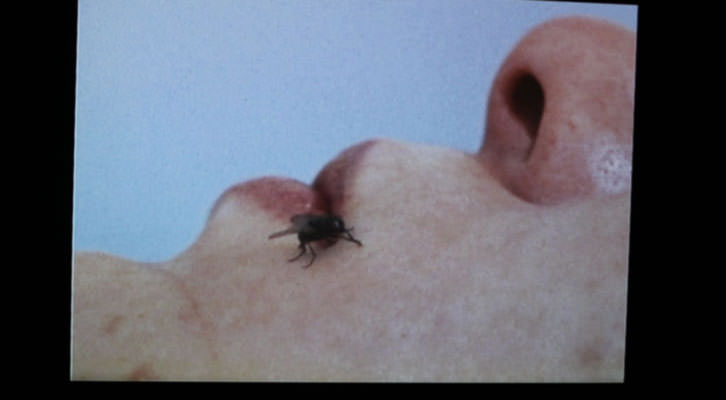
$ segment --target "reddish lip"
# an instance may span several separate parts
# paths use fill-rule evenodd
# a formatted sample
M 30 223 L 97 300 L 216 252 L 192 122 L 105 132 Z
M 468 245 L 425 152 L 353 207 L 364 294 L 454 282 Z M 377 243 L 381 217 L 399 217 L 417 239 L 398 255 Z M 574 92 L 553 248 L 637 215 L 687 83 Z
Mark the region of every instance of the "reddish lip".
M 263 210 L 287 222 L 292 215 L 306 213 L 343 215 L 346 201 L 352 196 L 351 192 L 352 182 L 358 171 L 358 167 L 366 152 L 375 144 L 377 140 L 368 140 L 345 150 L 323 168 L 316 177 L 311 187 L 303 183 L 293 179 L 281 177 L 264 177 L 251 180 L 235 185 L 226 190 L 215 203 L 210 214 L 210 218 L 214 217 L 222 205 L 244 203 L 251 200 Z
M 322 169 L 313 182 L 312 188 L 324 201 L 327 206 L 327 210 L 329 214 L 344 215 L 344 207 L 348 199 L 352 196 L 351 189 L 352 183 L 358 172 L 360 163 L 369 149 L 378 141 L 371 139 L 353 146 L 347 149 L 342 152 Z

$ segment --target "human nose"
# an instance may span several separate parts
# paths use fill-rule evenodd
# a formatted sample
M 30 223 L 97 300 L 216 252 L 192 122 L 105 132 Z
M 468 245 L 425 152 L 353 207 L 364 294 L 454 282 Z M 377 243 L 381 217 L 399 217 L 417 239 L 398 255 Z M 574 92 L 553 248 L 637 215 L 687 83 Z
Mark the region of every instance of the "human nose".
M 583 197 L 616 195 L 630 190 L 634 98 L 635 33 L 608 22 L 582 17 L 569 17 L 550 21 L 532 30 L 518 43 L 502 65 L 492 86 L 488 106 L 485 139 L 478 156 L 504 187 L 523 200 L 538 204 L 556 204 Z

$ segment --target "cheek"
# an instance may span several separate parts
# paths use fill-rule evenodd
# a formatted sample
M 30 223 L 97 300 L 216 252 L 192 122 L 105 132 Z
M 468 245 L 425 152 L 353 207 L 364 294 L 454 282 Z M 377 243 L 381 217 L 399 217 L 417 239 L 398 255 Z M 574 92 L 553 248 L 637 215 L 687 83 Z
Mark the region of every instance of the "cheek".
M 608 23 L 584 18 L 565 18 L 544 24 L 524 37 L 504 62 L 493 85 L 488 107 L 485 141 L 479 155 L 481 159 L 503 185 L 520 198 L 536 204 L 552 204 L 583 197 L 619 194 L 629 190 L 631 173 L 635 50 L 635 37 L 633 33 Z

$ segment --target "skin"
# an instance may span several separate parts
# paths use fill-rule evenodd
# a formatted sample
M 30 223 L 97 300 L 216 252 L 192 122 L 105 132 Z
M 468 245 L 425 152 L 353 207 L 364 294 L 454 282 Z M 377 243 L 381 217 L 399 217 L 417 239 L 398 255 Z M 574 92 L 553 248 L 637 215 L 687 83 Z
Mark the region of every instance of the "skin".
M 477 154 L 375 138 L 344 151 L 324 168 L 311 187 L 283 178 L 264 178 L 236 185 L 220 196 L 199 239 L 176 258 L 163 263 L 140 263 L 101 253 L 76 252 L 74 262 L 72 378 L 77 379 L 148 380 L 496 381 L 621 381 L 624 365 L 635 42 L 634 34 L 617 26 L 586 18 L 556 19 L 534 29 L 512 50 L 495 80 L 488 106 L 485 143 Z M 341 215 L 363 247 L 342 240 L 330 247 L 316 246 L 317 258 L 310 268 L 300 268 L 309 260 L 285 261 L 298 253 L 295 234 L 269 241 L 267 235 L 286 228 L 293 213 L 327 211 Z

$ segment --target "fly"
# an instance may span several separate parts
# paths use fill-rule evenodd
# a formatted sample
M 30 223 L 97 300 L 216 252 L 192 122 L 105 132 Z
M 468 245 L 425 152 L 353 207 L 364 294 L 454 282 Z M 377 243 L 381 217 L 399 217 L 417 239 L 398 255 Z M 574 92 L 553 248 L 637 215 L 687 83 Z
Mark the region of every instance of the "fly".
M 353 237 L 351 232 L 353 228 L 346 228 L 341 217 L 334 215 L 306 214 L 296 214 L 291 219 L 292 225 L 287 229 L 271 234 L 267 239 L 272 239 L 291 234 L 297 233 L 299 242 L 300 253 L 287 261 L 291 262 L 297 260 L 309 249 L 312 255 L 310 262 L 302 267 L 305 268 L 309 267 L 316 258 L 316 254 L 310 242 L 324 240 L 328 240 L 334 243 L 339 239 L 346 240 L 355 243 L 359 246 L 363 246 L 361 242 Z

